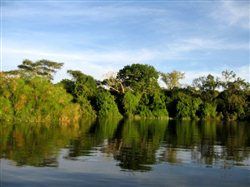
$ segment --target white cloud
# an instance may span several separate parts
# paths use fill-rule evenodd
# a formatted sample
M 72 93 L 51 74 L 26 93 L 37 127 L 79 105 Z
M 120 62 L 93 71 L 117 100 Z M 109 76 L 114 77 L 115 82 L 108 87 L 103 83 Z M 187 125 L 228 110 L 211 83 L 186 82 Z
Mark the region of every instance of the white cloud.
M 249 43 L 230 43 L 225 41 L 225 40 L 217 38 L 213 38 L 205 37 L 207 38 L 199 37 L 192 37 L 188 39 L 185 39 L 180 43 L 175 44 L 177 49 L 184 51 L 203 50 L 244 50 L 249 50 L 250 48 Z
M 16 2 L 10 3 L 6 6 L 3 7 L 3 14 L 4 18 L 29 18 L 33 19 L 42 18 L 49 22 L 50 21 L 54 21 L 55 19 L 60 22 L 61 21 L 67 21 L 64 19 L 70 18 L 70 22 L 78 22 L 83 20 L 94 21 L 92 20 L 100 21 L 105 20 L 105 21 L 123 17 L 127 18 L 128 17 L 151 15 L 155 16 L 162 15 L 166 14 L 166 10 L 163 9 L 139 6 L 134 5 L 134 6 L 121 4 L 117 3 L 107 3 L 104 5 L 91 4 L 82 2 L 64 2 L 58 3 L 48 2 L 44 2 L 28 3 L 20 3 Z
M 234 1 L 221 1 L 221 2 L 220 6 L 216 8 L 214 12 L 212 13 L 212 17 L 230 26 L 238 26 L 242 28 L 250 29 L 250 5 L 249 1 L 243 2 L 245 1 L 238 1 L 240 2 Z
M 147 50 L 142 49 L 142 50 L 131 52 L 133 51 L 115 51 L 105 52 L 89 51 L 74 53 L 70 54 L 65 52 L 52 52 L 36 50 L 29 48 L 19 49 L 21 48 L 4 48 L 3 53 L 3 69 L 7 70 L 15 68 L 23 59 L 32 59 L 30 60 L 47 59 L 65 63 L 63 70 L 58 75 L 55 79 L 60 79 L 64 77 L 67 69 L 78 69 L 82 71 L 87 74 L 91 75 L 98 79 L 102 79 L 104 74 L 111 71 L 117 71 L 125 65 L 133 63 L 137 63 L 141 62 L 142 63 L 149 60 L 154 58 L 154 54 Z
M 47 59 L 65 63 L 64 69 L 55 77 L 58 80 L 66 76 L 66 69 L 78 69 L 93 76 L 97 79 L 102 79 L 103 75 L 111 71 L 117 71 L 124 66 L 133 63 L 147 63 L 154 64 L 161 61 L 178 60 L 187 60 L 193 51 L 202 50 L 206 51 L 213 50 L 249 50 L 249 46 L 244 44 L 235 44 L 227 43 L 223 40 L 219 40 L 206 38 L 193 37 L 180 41 L 176 41 L 170 44 L 164 46 L 148 48 L 133 50 L 121 50 L 123 49 L 101 51 L 89 50 L 73 52 L 72 53 L 64 51 L 58 51 L 47 49 L 28 46 L 24 46 L 21 44 L 6 42 L 8 46 L 3 46 L 3 66 L 4 70 L 13 69 L 25 58 L 31 59 L 32 60 Z M 197 71 L 198 72 L 187 72 L 187 82 L 188 82 L 195 77 L 209 73 Z M 246 71 L 243 75 L 246 77 Z

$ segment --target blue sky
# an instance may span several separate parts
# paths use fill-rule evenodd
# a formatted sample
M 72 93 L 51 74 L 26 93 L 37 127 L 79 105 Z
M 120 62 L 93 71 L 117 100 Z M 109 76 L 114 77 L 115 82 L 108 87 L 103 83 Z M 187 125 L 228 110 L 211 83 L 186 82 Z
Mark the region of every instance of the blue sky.
M 157 70 L 165 72 L 176 70 L 185 72 L 185 82 L 190 83 L 193 78 L 210 73 L 217 75 L 223 70 L 228 69 L 233 70 L 240 76 L 249 81 L 250 45 L 250 1 L 138 1 L 74 1 L 56 0 L 34 1 L 22 0 L 18 1 L 2 1 L 2 40 L 3 70 L 13 69 L 25 59 L 37 60 L 42 59 L 48 59 L 65 63 L 64 68 L 57 74 L 55 79 L 59 80 L 66 77 L 66 69 L 77 69 L 98 79 L 102 79 L 110 72 L 116 72 L 125 65 L 135 63 L 144 63 L 154 65 Z

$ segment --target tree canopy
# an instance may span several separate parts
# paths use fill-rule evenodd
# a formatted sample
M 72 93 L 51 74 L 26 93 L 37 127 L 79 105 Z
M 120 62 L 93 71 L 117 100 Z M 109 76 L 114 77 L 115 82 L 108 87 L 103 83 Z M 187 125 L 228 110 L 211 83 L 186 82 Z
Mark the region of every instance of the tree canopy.
M 179 88 L 181 86 L 180 81 L 181 80 L 186 76 L 183 75 L 185 75 L 184 73 L 177 71 L 173 70 L 175 71 L 173 71 L 169 73 L 161 73 L 161 78 L 162 80 L 166 85 L 168 89 Z
M 72 79 L 64 79 L 60 82 L 55 84 L 51 81 L 55 72 L 61 68 L 63 64 L 46 60 L 41 60 L 34 62 L 29 60 L 25 60 L 18 66 L 18 70 L 0 73 L 0 120 L 18 120 L 45 121 L 55 119 L 68 122 L 81 117 L 88 118 L 120 118 L 122 116 L 132 118 L 168 118 L 191 119 L 243 120 L 250 120 L 250 86 L 248 82 L 240 78 L 232 71 L 223 71 L 221 77 L 216 77 L 211 74 L 194 79 L 192 86 L 180 86 L 180 80 L 184 78 L 184 73 L 177 71 L 166 73 L 159 72 L 152 66 L 145 64 L 136 64 L 128 65 L 119 70 L 117 74 L 113 74 L 102 81 L 97 81 L 93 77 L 78 70 L 67 70 Z M 167 89 L 160 88 L 158 81 L 160 75 L 162 80 L 166 83 Z
M 33 76 L 39 76 L 44 77 L 50 80 L 54 79 L 53 78 L 53 74 L 63 66 L 63 63 L 60 63 L 47 60 L 41 60 L 34 62 L 33 62 L 30 60 L 27 59 L 23 61 L 21 65 L 18 65 L 19 71 L 14 71 L 17 73 L 23 74 L 30 77 Z
M 158 90 L 159 88 L 158 82 L 159 75 L 155 68 L 152 66 L 144 64 L 131 64 L 133 65 L 128 65 L 126 66 L 118 72 L 117 77 L 118 81 L 119 79 L 123 85 L 127 88 L 132 90 L 133 91 L 141 91 L 141 92 Z

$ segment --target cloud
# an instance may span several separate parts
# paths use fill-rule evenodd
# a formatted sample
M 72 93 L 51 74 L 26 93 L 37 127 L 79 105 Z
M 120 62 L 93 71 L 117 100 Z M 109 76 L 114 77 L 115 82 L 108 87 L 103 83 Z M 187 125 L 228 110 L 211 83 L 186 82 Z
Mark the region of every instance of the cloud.
M 213 38 L 205 37 L 207 38 L 197 37 L 191 37 L 191 38 L 183 40 L 183 45 L 178 45 L 180 46 L 185 50 L 189 51 L 192 50 L 206 50 L 204 49 L 213 50 L 249 50 L 250 47 L 248 42 L 244 43 L 230 43 L 220 38 Z
M 218 6 L 212 14 L 212 17 L 222 22 L 223 23 L 225 23 L 230 26 L 238 26 L 242 28 L 249 29 L 250 29 L 250 5 L 249 1 L 244 2 L 244 1 L 237 2 L 235 1 L 221 1 L 220 6 Z
M 12 69 L 25 58 L 32 59 L 30 60 L 47 59 L 66 63 L 65 66 L 60 76 L 61 79 L 65 75 L 66 69 L 78 69 L 93 76 L 98 79 L 102 79 L 104 74 L 110 71 L 117 71 L 124 66 L 133 63 L 146 63 L 154 65 L 159 62 L 170 61 L 180 61 L 179 67 L 181 64 L 181 60 L 190 61 L 189 65 L 194 67 L 198 64 L 192 64 L 190 55 L 193 52 L 198 51 L 225 50 L 249 50 L 249 45 L 242 43 L 234 44 L 225 42 L 225 41 L 212 38 L 192 37 L 191 38 L 182 40 L 174 41 L 168 45 L 153 46 L 150 48 L 140 48 L 132 50 L 122 49 L 113 50 L 115 49 L 97 50 L 78 50 L 74 52 L 44 48 L 40 48 L 35 45 L 29 44 L 28 45 L 22 44 L 18 44 L 14 42 L 5 42 L 9 45 L 3 47 L 3 53 L 4 57 L 3 66 L 4 70 Z M 199 76 L 201 74 L 196 71 L 195 75 Z
M 104 79 L 103 75 L 111 71 L 117 71 L 124 66 L 128 64 L 141 62 L 142 63 L 154 58 L 154 54 L 149 51 L 143 49 L 136 51 L 111 51 L 107 52 L 87 51 L 80 53 L 81 52 L 75 53 L 59 52 L 36 50 L 29 48 L 23 48 L 25 49 L 17 48 L 4 48 L 3 52 L 4 56 L 3 64 L 4 70 L 12 69 L 24 59 L 38 60 L 39 59 L 47 59 L 51 60 L 65 63 L 63 70 L 56 79 L 60 79 L 66 76 L 66 69 L 78 69 L 82 71 L 87 74 L 91 75 L 98 79 Z M 13 61 L 15 65 L 9 63 Z
M 92 21 L 104 21 L 111 20 L 119 18 L 129 18 L 137 16 L 143 17 L 144 16 L 158 16 L 166 14 L 166 10 L 157 8 L 145 7 L 146 6 L 127 5 L 123 3 L 104 3 L 106 4 L 98 3 L 100 4 L 93 3 L 93 4 L 85 2 L 63 2 L 59 3 L 47 2 L 40 2 L 28 3 L 24 3 L 12 2 L 3 7 L 3 14 L 4 18 L 18 19 L 21 18 L 29 18 L 34 20 L 34 18 L 39 19 L 45 19 L 49 22 L 54 20 L 66 22 L 69 17 L 69 22 L 76 22 L 85 20 Z M 47 19 L 48 17 L 51 19 Z
M 120 69 L 126 65 L 134 63 L 147 63 L 156 59 L 164 56 L 166 54 L 162 54 L 162 52 L 145 49 L 141 49 L 133 51 L 124 50 L 110 51 L 87 51 L 71 53 L 67 52 L 48 50 L 50 51 L 36 49 L 28 47 L 19 47 L 4 47 L 3 54 L 3 69 L 6 70 L 14 69 L 23 60 L 27 58 L 35 61 L 41 59 L 47 59 L 59 62 L 65 62 L 63 69 L 56 75 L 56 81 L 67 77 L 66 70 L 70 69 L 79 70 L 83 71 L 85 73 L 93 76 L 97 79 L 103 79 L 105 74 L 109 72 L 116 72 Z

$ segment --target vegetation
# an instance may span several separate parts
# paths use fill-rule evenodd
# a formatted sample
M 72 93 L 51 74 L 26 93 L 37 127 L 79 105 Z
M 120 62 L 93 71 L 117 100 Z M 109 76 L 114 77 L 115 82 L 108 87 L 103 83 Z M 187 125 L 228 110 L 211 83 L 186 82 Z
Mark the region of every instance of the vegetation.
M 39 77 L 34 77 L 27 79 L 20 77 L 9 77 L 5 75 L 1 75 L 0 84 L 0 119 L 8 121 L 16 120 L 23 121 L 34 121 L 38 122 L 56 120 L 60 121 L 64 123 L 68 123 L 73 121 L 77 121 L 80 116 L 79 109 L 79 105 L 71 102 L 72 96 L 66 92 L 66 90 L 59 86 L 53 84 L 47 80 Z
M 114 96 L 110 94 L 111 93 L 105 90 L 100 90 L 96 96 L 96 101 L 94 105 L 99 117 L 102 118 L 120 118 L 122 117 L 120 113 L 119 112 L 118 108 L 116 104 Z
M 42 60 L 35 62 L 28 60 L 24 60 L 17 70 L 0 73 L 0 119 L 7 121 L 46 121 L 57 120 L 66 123 L 77 121 L 80 117 L 87 118 L 120 118 L 123 116 L 130 118 L 168 118 L 191 119 L 212 119 L 235 120 L 246 120 L 250 118 L 250 90 L 249 83 L 236 76 L 233 71 L 223 71 L 221 77 L 214 77 L 212 74 L 194 79 L 192 86 L 182 86 L 179 81 L 184 78 L 184 73 L 176 71 L 169 73 L 158 72 L 153 66 L 142 64 L 136 64 L 128 65 L 123 68 L 116 74 L 111 75 L 102 81 L 97 81 L 92 77 L 77 70 L 67 70 L 72 79 L 64 79 L 60 82 L 56 84 L 52 83 L 54 73 L 61 68 L 63 64 L 46 60 Z M 157 81 L 161 78 L 166 86 L 161 88 Z
M 161 76 L 162 81 L 166 84 L 166 85 L 168 89 L 179 88 L 181 86 L 180 81 L 180 80 L 184 78 L 184 73 L 179 72 L 174 70 L 173 72 L 169 73 L 161 73 L 162 78 Z

